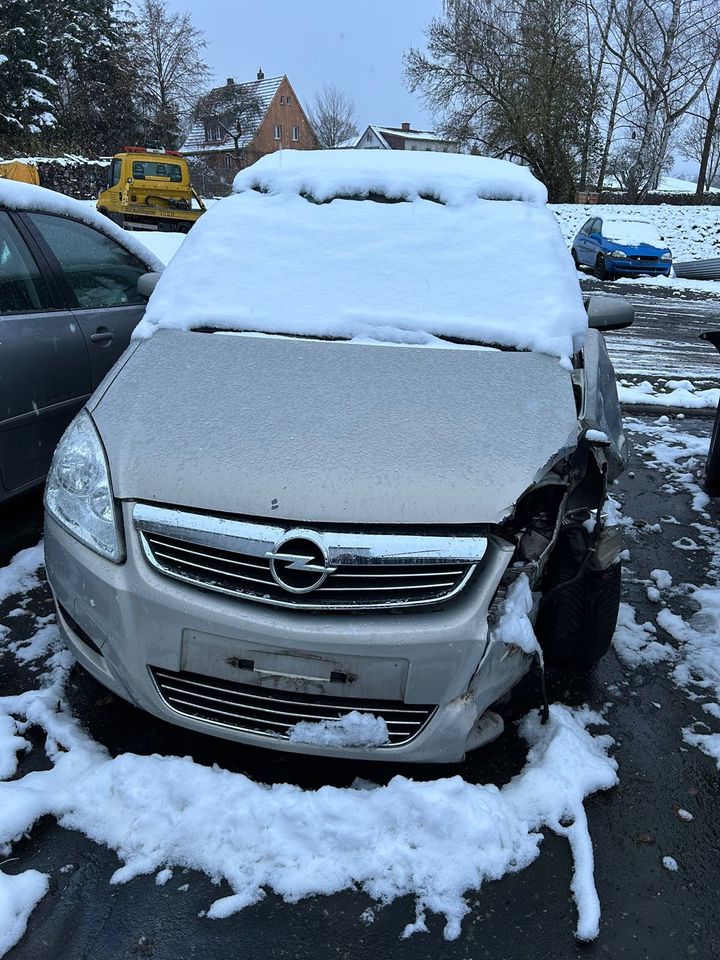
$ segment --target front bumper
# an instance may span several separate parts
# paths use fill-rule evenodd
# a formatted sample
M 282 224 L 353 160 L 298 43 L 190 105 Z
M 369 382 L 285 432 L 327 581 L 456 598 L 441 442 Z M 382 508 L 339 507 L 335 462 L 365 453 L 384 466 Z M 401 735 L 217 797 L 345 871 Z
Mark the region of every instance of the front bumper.
M 645 275 L 654 276 L 669 276 L 671 271 L 672 263 L 667 261 L 645 262 L 634 261 L 624 258 L 616 258 L 608 257 L 606 260 L 606 268 L 609 272 L 629 276 L 641 276 Z
M 46 514 L 45 527 L 46 569 L 58 609 L 60 630 L 79 661 L 95 678 L 122 697 L 158 717 L 187 728 L 247 744 L 295 752 L 412 762 L 454 762 L 497 735 L 499 724 L 483 714 L 529 670 L 531 657 L 488 636 L 488 610 L 513 552 L 503 541 L 492 540 L 481 566 L 461 594 L 440 609 L 350 614 L 286 610 L 215 594 L 171 579 L 149 566 L 132 523 L 132 503 L 123 504 L 127 559 L 122 565 L 105 560 L 78 542 Z M 226 682 L 258 682 L 258 677 L 243 672 L 248 650 L 265 662 L 261 683 L 281 692 L 312 689 L 314 695 L 434 705 L 430 718 L 407 742 L 379 747 L 329 747 L 295 742 L 265 733 L 250 732 L 185 714 L 171 707 L 160 694 L 149 668 L 177 673 L 185 671 Z M 330 662 L 355 679 L 351 694 L 330 675 L 322 680 L 313 665 Z

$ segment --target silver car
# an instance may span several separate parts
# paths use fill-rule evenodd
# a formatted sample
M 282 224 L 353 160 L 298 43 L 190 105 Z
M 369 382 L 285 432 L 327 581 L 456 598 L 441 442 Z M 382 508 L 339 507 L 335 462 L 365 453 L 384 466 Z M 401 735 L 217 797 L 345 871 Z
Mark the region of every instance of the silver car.
M 503 722 L 493 709 L 538 659 L 571 671 L 589 670 L 609 647 L 620 595 L 619 530 L 604 515 L 607 485 L 622 470 L 626 452 L 613 372 L 600 330 L 627 325 L 633 316 L 614 299 L 583 304 L 571 260 L 536 180 L 509 163 L 448 155 L 399 157 L 348 151 L 284 153 L 239 174 L 234 193 L 206 214 L 163 274 L 132 344 L 75 420 L 57 449 L 46 490 L 46 565 L 63 634 L 81 665 L 116 694 L 167 721 L 250 745 L 347 757 L 420 762 L 452 762 L 499 735 Z M 509 276 L 504 245 L 520 235 L 517 224 L 530 231 L 524 276 Z M 512 612 L 535 627 L 539 649 L 508 639 L 508 617 Z M 518 584 L 526 585 L 527 606 L 519 612 L 508 607 Z

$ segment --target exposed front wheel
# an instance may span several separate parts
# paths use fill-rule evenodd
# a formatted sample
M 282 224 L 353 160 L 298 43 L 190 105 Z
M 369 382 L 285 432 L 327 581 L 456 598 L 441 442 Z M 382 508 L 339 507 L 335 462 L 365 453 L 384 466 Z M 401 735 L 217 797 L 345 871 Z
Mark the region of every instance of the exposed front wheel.
M 548 594 L 554 587 L 565 583 L 541 606 L 536 625 L 536 632 L 548 665 L 573 674 L 589 672 L 609 649 L 617 620 L 621 591 L 621 566 L 619 562 L 604 571 L 587 570 L 571 583 L 578 573 L 579 559 L 565 538 L 559 542 L 549 563 L 544 582 L 544 593 Z
M 610 276 L 607 271 L 604 255 L 599 254 L 596 259 L 595 271 L 596 277 L 600 280 L 609 280 Z

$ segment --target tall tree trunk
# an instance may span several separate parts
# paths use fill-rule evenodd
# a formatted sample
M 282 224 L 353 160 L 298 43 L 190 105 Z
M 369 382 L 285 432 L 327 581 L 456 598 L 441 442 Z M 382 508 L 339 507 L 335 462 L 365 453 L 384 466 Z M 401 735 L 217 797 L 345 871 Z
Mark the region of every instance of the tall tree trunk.
M 680 19 L 682 0 L 672 0 L 672 13 L 663 48 L 663 53 L 648 101 L 642 136 L 638 152 L 636 167 L 630 180 L 628 192 L 632 201 L 642 201 L 647 195 L 649 187 L 649 177 L 653 166 L 649 157 L 657 116 L 668 75 L 670 64 L 675 48 Z
M 708 176 L 708 168 L 712 143 L 715 134 L 719 110 L 720 112 L 720 70 L 718 74 L 715 92 L 711 105 L 706 129 L 696 187 L 696 196 L 702 196 L 709 185 Z
M 615 124 L 625 77 L 625 59 L 627 55 L 629 40 L 629 34 L 625 34 L 618 70 L 617 78 L 609 115 L 604 147 L 599 169 L 597 187 L 599 192 L 602 192 L 614 131 Z
M 584 192 L 587 188 L 587 179 L 589 163 L 591 138 L 594 118 L 597 106 L 603 71 L 605 63 L 608 37 L 615 11 L 615 0 L 611 0 L 606 21 L 601 32 L 600 43 L 600 48 L 597 65 L 592 79 L 587 108 L 587 116 L 585 121 L 579 183 L 579 189 Z M 590 33 L 588 8 L 586 6 L 586 14 L 588 18 L 588 48 L 590 48 Z

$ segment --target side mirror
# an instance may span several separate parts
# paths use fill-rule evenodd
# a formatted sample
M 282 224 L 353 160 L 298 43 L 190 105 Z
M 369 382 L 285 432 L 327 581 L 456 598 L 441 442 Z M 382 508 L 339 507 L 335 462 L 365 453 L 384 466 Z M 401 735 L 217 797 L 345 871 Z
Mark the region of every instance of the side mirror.
M 149 299 L 155 288 L 162 274 L 158 272 L 149 272 L 140 276 L 137 282 L 137 289 L 139 294 L 145 298 Z
M 585 304 L 588 315 L 588 324 L 590 328 L 602 331 L 621 329 L 630 326 L 634 319 L 634 307 L 619 297 L 596 295 L 590 297 Z

